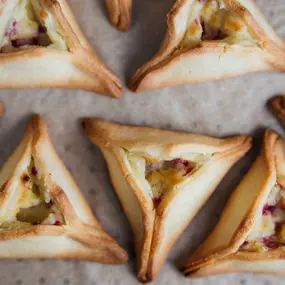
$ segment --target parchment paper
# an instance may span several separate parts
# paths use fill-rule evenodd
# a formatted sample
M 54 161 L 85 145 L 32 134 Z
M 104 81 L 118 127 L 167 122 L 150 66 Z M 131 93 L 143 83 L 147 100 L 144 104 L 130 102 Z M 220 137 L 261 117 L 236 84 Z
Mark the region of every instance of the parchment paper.
M 78 90 L 57 90 L 53 89 L 23 90 L 0 90 L 0 100 L 5 103 L 6 112 L 4 117 L 0 118 L 0 160 L 1 166 L 22 138 L 25 125 L 30 118 L 32 113 L 39 112 L 44 116 L 48 124 L 51 137 L 56 149 L 70 170 L 90 204 L 96 216 L 106 229 L 130 254 L 130 263 L 123 266 L 111 266 L 88 262 L 43 260 L 10 260 L 0 261 L 0 285 L 32 285 L 36 284 L 53 285 L 67 284 L 74 285 L 123 285 L 138 284 L 135 274 L 132 234 L 119 202 L 111 186 L 104 160 L 99 150 L 89 142 L 82 132 L 79 124 L 80 118 L 92 116 L 128 124 L 141 125 L 202 133 L 220 137 L 235 134 L 244 133 L 253 135 L 255 139 L 254 150 L 231 170 L 205 206 L 177 242 L 160 274 L 153 284 L 187 284 L 200 285 L 205 284 L 276 285 L 285 283 L 284 277 L 243 274 L 233 274 L 201 279 L 187 280 L 175 267 L 198 246 L 214 226 L 228 198 L 259 151 L 260 142 L 265 128 L 270 127 L 284 135 L 284 131 L 266 108 L 266 101 L 273 95 L 285 93 L 285 74 L 268 73 L 247 75 L 237 78 L 197 85 L 175 87 L 136 95 L 125 89 L 123 100 L 117 100 Z M 108 21 L 103 0 L 69 0 L 78 21 L 88 39 L 96 51 L 105 61 L 124 81 L 143 63 L 156 52 L 163 38 L 166 27 L 166 15 L 175 0 L 134 0 L 134 11 L 132 28 L 128 33 L 122 33 L 114 29 Z M 257 0 L 259 4 L 270 22 L 280 35 L 285 36 L 285 0 Z

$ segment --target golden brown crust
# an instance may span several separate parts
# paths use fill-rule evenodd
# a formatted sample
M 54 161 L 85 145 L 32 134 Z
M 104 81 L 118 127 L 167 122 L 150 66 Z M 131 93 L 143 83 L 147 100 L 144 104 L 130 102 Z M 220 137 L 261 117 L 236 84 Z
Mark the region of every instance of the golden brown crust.
M 71 88 L 79 88 L 118 98 L 122 95 L 122 84 L 120 80 L 103 62 L 95 53 L 81 32 L 69 7 L 65 0 L 42 0 L 41 3 L 45 9 L 49 11 L 57 22 L 61 32 L 68 46 L 69 51 L 67 51 L 37 47 L 9 54 L 4 53 L 0 55 L 0 72 L 3 68 L 7 74 L 7 78 L 0 80 L 0 88 L 36 88 L 40 87 Z M 44 69 L 40 68 L 43 66 L 47 67 Z M 37 70 L 30 70 L 34 68 Z
M 32 155 L 36 168 L 44 183 L 45 190 L 50 194 L 52 200 L 60 211 L 64 218 L 64 223 L 61 225 L 32 225 L 22 228 L 0 231 L 0 258 L 5 258 L 9 257 L 7 252 L 11 251 L 11 258 L 72 258 L 92 260 L 104 263 L 124 263 L 128 261 L 127 253 L 118 245 L 116 241 L 107 234 L 93 215 L 86 201 L 70 175 L 54 151 L 47 132 L 47 127 L 42 119 L 39 115 L 35 115 L 27 127 L 24 138 L 19 146 L 3 167 L 0 173 L 0 181 L 8 177 L 7 181 L 1 189 L 0 201 L 1 209 L 3 209 L 7 200 L 7 196 L 15 195 L 16 188 L 12 186 L 12 182 L 17 179 L 23 168 L 22 164 L 24 160 L 29 161 Z M 26 238 L 35 240 L 34 247 L 30 252 L 24 248 L 29 245 Z M 51 240 L 55 249 L 50 249 L 48 253 L 45 248 L 49 248 L 48 240 Z M 18 244 L 17 249 L 13 250 L 15 240 Z M 15 170 L 6 168 L 11 168 L 16 165 Z M 18 246 L 22 243 L 22 247 Z
M 254 15 L 237 0 L 224 0 L 232 10 L 241 16 L 248 26 L 252 34 L 259 41 L 259 46 L 255 48 L 238 45 L 232 45 L 216 41 L 206 42 L 203 41 L 199 47 L 180 49 L 179 46 L 187 29 L 184 19 L 190 11 L 193 0 L 177 0 L 167 17 L 167 23 L 168 29 L 161 47 L 159 51 L 155 56 L 136 71 L 129 81 L 129 88 L 135 92 L 140 92 L 148 90 L 189 83 L 197 83 L 240 75 L 247 72 L 284 70 L 285 66 L 280 58 L 285 58 L 285 52 L 284 45 L 279 37 L 275 34 L 273 30 L 267 31 L 263 30 Z M 223 66 L 228 62 L 232 63 L 226 67 L 224 72 L 220 72 L 220 57 L 226 45 L 227 53 L 232 54 L 231 58 L 226 60 Z M 204 59 L 203 65 L 205 70 L 210 69 L 209 74 L 202 72 L 195 76 L 196 69 L 199 69 L 199 63 Z M 259 19 L 265 20 L 254 3 L 248 3 L 246 4 L 252 6 Z M 215 62 L 217 72 L 210 70 L 213 63 L 211 60 Z M 181 78 L 181 73 L 183 69 L 187 69 L 187 65 L 190 70 L 183 72 L 183 78 Z M 251 63 L 249 64 L 240 65 L 241 60 Z M 212 59 L 207 58 L 208 54 L 212 54 Z M 251 54 L 253 58 L 251 62 L 251 58 L 246 55 Z M 237 67 L 232 67 L 234 61 Z M 274 34 L 270 38 L 269 33 Z M 199 55 L 200 59 L 195 60 Z M 180 65 L 176 66 L 175 62 Z M 255 61 L 259 61 L 258 65 Z M 237 52 L 239 55 L 235 56 Z
M 263 274 L 271 274 L 284 275 L 284 268 L 285 260 L 284 247 L 274 250 L 264 253 L 254 253 L 238 252 L 229 255 L 199 269 L 195 270 L 186 273 L 186 276 L 190 278 L 196 278 L 214 275 L 236 272 L 245 272 Z
M 268 129 L 265 134 L 261 153 L 247 174 L 232 195 L 229 200 L 216 227 L 206 240 L 199 247 L 185 264 L 184 273 L 190 277 L 196 277 L 223 273 L 240 271 L 272 273 L 273 272 L 269 265 L 268 269 L 257 263 L 260 261 L 276 260 L 278 264 L 278 259 L 285 259 L 284 247 L 262 253 L 256 253 L 243 251 L 239 251 L 240 247 L 245 240 L 249 232 L 253 227 L 259 212 L 262 207 L 270 191 L 277 181 L 283 186 L 284 185 L 284 142 L 280 136 L 272 130 Z M 246 264 L 235 262 L 237 261 L 247 261 Z
M 272 112 L 279 120 L 284 127 L 285 127 L 285 96 L 283 95 L 279 95 L 281 96 L 276 96 L 272 98 L 269 102 L 269 107 Z
M 106 0 L 106 4 L 112 25 L 122 31 L 125 31 L 129 29 L 131 24 L 132 1 L 133 0 Z
M 136 245 L 137 259 L 137 275 L 141 282 L 151 281 L 148 278 L 148 273 L 149 261 L 153 236 L 153 231 L 155 216 L 152 203 L 150 197 L 145 196 L 143 192 L 140 188 L 136 180 L 133 176 L 131 176 L 126 166 L 122 161 L 124 158 L 124 154 L 119 150 L 113 150 L 115 155 L 116 162 L 121 172 L 122 177 L 124 177 L 127 184 L 126 187 L 131 186 L 133 195 L 135 200 L 136 206 L 141 211 L 142 221 L 143 226 L 141 232 L 135 227 L 131 224 L 134 235 Z M 108 167 L 112 183 L 121 202 L 123 198 L 120 192 L 115 189 L 120 189 L 120 181 L 118 181 L 115 175 L 112 171 L 112 168 L 115 167 L 112 162 L 108 158 L 105 153 L 105 158 L 107 162 Z M 128 206 L 126 203 L 122 203 L 123 209 L 127 216 L 131 215 L 128 211 Z M 142 237 L 142 231 L 143 233 L 143 240 L 139 241 Z
M 157 129 L 149 127 L 120 125 L 99 119 L 85 119 L 82 124 L 84 131 L 92 142 L 103 147 L 112 149 L 113 145 L 119 145 L 132 151 L 141 151 L 145 152 L 145 148 L 155 147 L 157 151 L 157 160 L 168 159 L 173 158 L 173 153 L 185 151 L 184 147 L 191 147 L 191 149 L 199 147 L 200 151 L 204 153 L 211 152 L 224 152 L 230 150 L 238 145 L 241 145 L 248 140 L 248 136 L 238 136 L 225 139 L 214 138 L 198 134 L 193 134 L 185 132 L 180 132 L 161 129 Z M 169 137 L 172 137 L 170 142 Z M 153 158 L 156 155 L 152 154 Z
M 131 224 L 134 234 L 136 243 L 138 270 L 138 276 L 141 281 L 145 282 L 153 280 L 163 265 L 172 246 L 180 235 L 212 193 L 222 178 L 232 165 L 246 153 L 251 146 L 251 139 L 245 135 L 226 139 L 217 139 L 200 135 L 163 130 L 141 127 L 119 125 L 96 119 L 86 119 L 83 123 L 84 131 L 91 141 L 100 147 L 107 162 L 112 182 L 126 214 Z M 203 166 L 193 174 L 187 183 L 176 185 L 176 192 L 168 192 L 156 210 L 154 208 L 151 196 L 147 194 L 144 188 L 132 172 L 127 159 L 126 151 L 132 153 L 138 153 L 155 161 L 164 160 L 170 160 L 188 152 L 207 153 L 213 153 L 212 157 L 208 163 Z M 176 215 L 177 210 L 182 208 L 187 210 L 179 214 L 180 220 L 173 224 L 173 220 Z M 191 196 L 187 193 L 192 189 Z M 189 208 L 184 205 L 189 203 Z M 196 197 L 193 205 L 193 197 Z
M 132 91 L 136 91 L 141 80 L 141 77 L 145 77 L 148 72 L 148 70 L 152 68 L 158 64 L 163 61 L 174 52 L 179 42 L 178 35 L 176 34 L 175 23 L 175 19 L 178 15 L 181 8 L 186 4 L 188 0 L 177 0 L 171 10 L 167 15 L 167 31 L 164 39 L 160 49 L 156 55 L 150 60 L 140 67 L 131 78 L 129 82 L 129 87 Z
M 190 84 L 202 83 L 211 80 L 218 80 L 223 78 L 227 78 L 244 74 L 245 67 L 247 72 L 266 71 L 277 71 L 283 68 L 283 61 L 279 62 L 268 52 L 261 52 L 259 48 L 251 47 L 246 48 L 236 45 L 230 46 L 224 43 L 210 42 L 204 41 L 199 47 L 193 48 L 187 48 L 177 51 L 171 56 L 151 67 L 138 77 L 137 81 L 130 80 L 130 89 L 138 92 L 170 86 L 180 85 L 189 83 L 189 73 L 192 77 Z M 224 70 L 222 70 L 223 66 L 229 63 L 241 61 L 246 59 L 246 63 L 239 68 L 236 68 L 232 65 Z M 201 71 L 198 65 L 194 65 L 199 62 L 203 63 Z M 216 72 L 214 72 L 213 68 L 215 66 Z M 216 68 L 221 66 L 221 70 Z M 172 76 L 174 72 L 177 76 Z M 266 59 L 264 62 L 261 58 Z M 206 77 L 202 74 L 207 74 Z M 195 64 L 191 65 L 193 61 Z M 268 64 L 269 61 L 272 65 Z
M 202 176 L 209 172 L 214 172 L 217 164 L 220 168 L 222 164 L 226 164 L 225 168 L 223 175 L 217 173 L 217 176 L 220 175 L 216 182 L 212 186 L 207 195 L 199 200 L 199 205 L 196 210 L 197 214 L 203 206 L 208 200 L 223 177 L 238 160 L 245 155 L 245 154 L 251 146 L 251 139 L 245 139 L 243 144 L 237 147 L 225 152 L 218 154 L 214 155 L 214 162 L 211 168 L 210 164 L 207 168 L 200 170 L 200 176 L 202 179 Z M 171 249 L 174 244 L 179 237 L 179 233 L 175 234 L 167 247 L 164 253 L 160 253 L 159 250 L 160 244 L 163 237 L 163 221 L 167 215 L 167 209 L 170 205 L 170 201 L 168 204 L 160 206 L 166 208 L 157 213 L 156 224 L 155 228 L 160 230 L 153 235 L 157 237 L 152 246 L 153 248 L 153 252 L 150 259 L 150 264 L 152 264 L 156 258 L 160 258 L 161 261 L 166 260 L 167 254 Z M 149 276 L 156 276 L 160 266 L 153 267 L 149 266 L 152 270 Z M 182 228 L 183 232 L 187 227 L 191 221 L 191 220 L 185 222 Z M 160 257 L 159 254 L 164 254 Z M 161 210 L 161 208 L 157 209 Z M 227 163 L 224 162 L 227 161 Z M 173 197 L 174 200 L 174 194 Z

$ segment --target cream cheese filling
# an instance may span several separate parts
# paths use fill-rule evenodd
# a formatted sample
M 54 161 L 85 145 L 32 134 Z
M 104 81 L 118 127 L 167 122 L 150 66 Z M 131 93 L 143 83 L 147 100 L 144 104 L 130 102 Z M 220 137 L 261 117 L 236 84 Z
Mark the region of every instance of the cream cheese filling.
M 198 1 L 196 0 L 194 7 L 193 7 L 187 31 L 180 45 L 182 48 L 189 47 L 195 47 L 205 40 L 213 40 L 231 44 L 236 44 L 248 46 L 256 46 L 257 42 L 253 37 L 243 19 L 236 13 L 228 8 L 224 1 L 218 0 L 202 0 Z
M 17 229 L 33 225 L 41 224 L 50 225 L 60 225 L 64 224 L 64 219 L 56 205 L 52 200 L 49 193 L 45 189 L 43 180 L 38 173 L 37 169 L 35 167 L 33 158 L 31 156 L 31 161 L 27 170 L 23 173 L 17 186 L 20 194 L 17 198 L 16 203 L 9 207 L 3 212 L 1 213 L 0 220 L 0 231 L 12 229 Z
M 134 176 L 141 189 L 142 189 L 153 199 L 154 206 L 158 206 L 165 194 L 174 189 L 176 185 L 183 181 L 195 172 L 211 158 L 211 154 L 206 154 L 190 153 L 183 155 L 183 158 L 175 158 L 171 160 L 152 161 L 149 157 L 145 157 L 141 155 L 133 153 L 128 153 L 127 155 L 128 161 L 130 165 Z
M 272 189 L 263 207 L 258 214 L 258 216 L 254 225 L 244 243 L 241 247 L 241 250 L 257 252 L 262 252 L 270 250 L 277 248 L 285 243 L 285 189 L 280 185 L 276 183 Z

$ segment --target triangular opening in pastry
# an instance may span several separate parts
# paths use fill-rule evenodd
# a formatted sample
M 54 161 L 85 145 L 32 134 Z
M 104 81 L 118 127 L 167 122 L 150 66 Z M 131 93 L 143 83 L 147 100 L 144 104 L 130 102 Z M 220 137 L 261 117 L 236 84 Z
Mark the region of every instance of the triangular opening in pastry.
M 138 153 L 129 153 L 126 149 L 127 157 L 133 172 L 136 177 L 141 184 L 145 191 L 147 191 L 152 199 L 154 208 L 157 208 L 167 194 L 175 189 L 179 184 L 184 182 L 188 179 L 206 162 L 211 158 L 212 154 L 200 154 L 196 153 L 183 154 L 183 158 L 177 158 L 170 160 L 161 160 L 157 161 L 149 156 L 145 157 Z
M 245 135 L 226 139 L 219 139 L 193 134 L 139 127 L 118 125 L 95 119 L 86 119 L 83 125 L 85 132 L 92 142 L 100 147 L 107 161 L 112 182 L 126 214 L 133 229 L 136 245 L 139 279 L 144 282 L 153 280 L 160 270 L 164 263 L 172 246 L 196 214 L 213 192 L 223 177 L 236 161 L 242 157 L 251 146 L 251 139 Z
M 262 213 L 258 216 L 253 228 L 250 231 L 247 237 L 242 245 L 239 250 L 247 252 L 263 252 L 278 248 L 279 247 L 285 245 L 285 190 L 282 185 L 276 183 L 272 188 L 269 195 L 266 200 L 262 207 Z
M 189 24 L 185 35 L 180 44 L 182 48 L 194 47 L 199 45 L 203 41 L 223 41 L 232 44 L 236 44 L 253 46 L 257 46 L 257 41 L 250 32 L 246 23 L 240 14 L 234 11 L 222 1 L 214 0 L 208 1 L 196 1 L 193 5 L 191 13 L 196 16 Z
M 0 72 L 6 75 L 0 81 L 0 87 L 50 87 L 81 88 L 112 96 L 118 97 L 121 95 L 122 87 L 120 81 L 102 62 L 94 53 L 91 47 L 82 34 L 65 0 L 13 0 L 9 1 L 5 1 L 0 8 L 0 25 L 1 29 L 0 34 Z
M 0 173 L 0 258 L 66 258 L 83 259 L 105 263 L 123 263 L 127 261 L 127 254 L 102 228 L 94 216 L 79 189 L 57 155 L 48 137 L 46 126 L 42 118 L 36 114 L 26 129 L 25 135 L 20 145 L 4 165 Z
M 22 171 L 18 178 L 18 189 L 12 195 L 13 197 L 6 198 L 11 201 L 1 209 L 0 225 L 0 229 L 3 230 L 19 229 L 36 225 L 53 225 L 57 226 L 66 225 L 63 214 L 52 199 L 48 190 L 45 186 L 44 178 L 40 177 L 35 166 L 33 157 L 31 155 L 29 164 Z M 1 191 L 4 191 L 8 184 L 4 184 Z
M 280 57 L 285 60 L 285 49 L 283 41 L 277 36 L 258 9 L 254 1 L 236 0 L 189 0 L 177 2 L 168 15 L 168 31 L 164 42 L 159 52 L 156 56 L 137 71 L 130 81 L 130 87 L 135 91 L 140 91 L 174 85 L 200 82 L 238 75 L 248 72 L 285 69 L 284 60 L 280 61 Z
M 279 135 L 271 130 L 267 130 L 265 136 L 261 153 L 246 175 L 232 195 L 218 223 L 212 233 L 196 251 L 186 264 L 184 272 L 190 277 L 200 277 L 230 272 L 247 272 L 284 274 L 285 217 L 285 143 Z
M 62 50 L 69 50 L 66 41 L 63 36 L 56 32 L 57 26 L 53 27 L 52 25 L 57 25 L 57 21 L 53 15 L 48 15 L 41 7 L 39 0 L 33 1 L 25 0 L 23 1 L 10 1 L 12 7 L 7 7 L 3 10 L 6 14 L 2 24 L 7 28 L 2 31 L 1 38 L 1 53 L 10 53 L 18 51 L 21 49 L 27 49 L 38 46 L 54 48 Z M 46 25 L 45 19 L 49 17 L 50 25 Z
M 249 4 L 245 1 L 210 0 L 203 1 L 193 1 L 193 2 L 190 12 L 190 20 L 187 27 L 187 30 L 180 44 L 180 47 L 185 48 L 200 46 L 198 45 L 204 41 L 220 41 L 232 45 L 236 44 L 244 46 L 259 46 L 263 44 L 261 37 L 258 33 L 260 28 L 263 28 L 256 24 L 256 28 L 251 26 L 255 21 L 260 20 L 257 13 L 258 11 L 254 4 Z M 282 41 L 274 34 L 269 36 L 278 44 L 283 47 Z M 260 24 L 266 25 L 265 28 L 269 29 L 266 22 L 261 22 Z M 257 19 L 250 19 L 250 17 L 254 17 L 257 16 Z M 248 14 L 253 11 L 252 15 Z

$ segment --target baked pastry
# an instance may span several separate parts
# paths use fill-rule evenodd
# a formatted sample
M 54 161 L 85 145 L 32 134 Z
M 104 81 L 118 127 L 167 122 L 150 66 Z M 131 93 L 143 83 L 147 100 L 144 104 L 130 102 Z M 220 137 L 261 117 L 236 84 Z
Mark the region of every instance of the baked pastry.
M 145 282 L 153 280 L 163 265 L 171 248 L 177 239 L 210 196 L 223 177 L 236 161 L 240 159 L 248 150 L 251 146 L 251 138 L 244 136 L 239 136 L 226 139 L 219 139 L 193 134 L 142 127 L 124 126 L 95 119 L 86 119 L 83 123 L 84 131 L 91 141 L 100 147 L 106 159 L 112 182 L 133 230 L 136 245 L 138 269 L 138 276 L 141 281 Z
M 122 84 L 119 78 L 111 72 L 99 58 L 92 49 L 90 45 L 83 35 L 66 1 L 64 0 L 24 0 L 20 1 L 12 0 L 4 0 L 0 6 L 0 74 L 1 72 L 0 85 L 1 88 L 31 88 L 35 87 L 76 88 L 80 88 L 115 97 L 120 97 L 122 92 Z
M 285 127 L 285 96 L 283 95 L 279 95 L 281 96 L 276 96 L 272 98 L 269 102 L 269 105 L 270 109 L 274 115 L 278 118 L 281 124 Z
M 131 24 L 132 1 L 133 0 L 106 0 L 106 4 L 109 14 L 110 20 L 113 26 L 117 28 L 122 31 L 125 31 L 129 29 Z
M 267 130 L 265 135 L 261 153 L 254 163 L 229 200 L 216 227 L 210 235 L 194 253 L 192 257 L 186 262 L 184 272 L 189 277 L 201 277 L 216 274 L 241 271 L 246 272 L 284 274 L 284 266 L 285 216 L 285 143 L 279 135 L 271 130 Z
M 254 1 L 250 0 L 178 0 L 167 16 L 168 30 L 160 50 L 154 57 L 140 68 L 136 72 L 130 80 L 129 85 L 132 90 L 136 92 L 182 84 L 202 82 L 240 75 L 248 72 L 285 70 L 285 49 L 284 42 L 273 30 L 262 15 Z
M 0 172 L 0 258 L 49 258 L 82 259 L 107 263 L 126 263 L 128 258 L 127 254 L 103 229 L 92 213 L 88 205 L 75 182 L 56 153 L 52 145 L 47 132 L 47 128 L 43 120 L 39 115 L 35 115 L 28 125 L 23 139 L 17 149 L 6 162 Z

